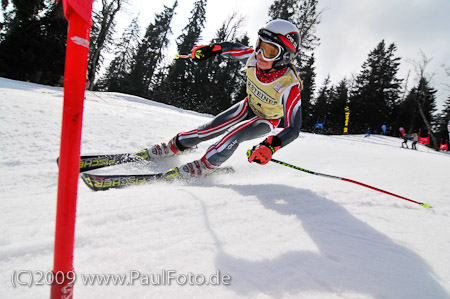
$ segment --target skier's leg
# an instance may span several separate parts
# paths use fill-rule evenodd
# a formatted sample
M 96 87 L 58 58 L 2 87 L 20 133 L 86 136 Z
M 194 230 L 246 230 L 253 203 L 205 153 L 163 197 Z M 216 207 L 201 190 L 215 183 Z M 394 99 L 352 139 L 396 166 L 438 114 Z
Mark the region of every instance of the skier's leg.
M 231 127 L 245 119 L 249 114 L 248 110 L 249 108 L 246 98 L 218 115 L 213 119 L 209 122 L 201 126 L 194 130 L 186 132 L 179 133 L 177 141 L 185 148 L 190 148 L 195 146 L 201 142 L 212 139 L 222 134 Z
M 241 142 L 257 138 L 269 133 L 279 124 L 280 120 L 268 120 L 255 116 L 237 125 L 219 141 L 208 149 L 206 154 L 200 159 L 169 170 L 166 174 L 166 178 L 189 178 L 201 176 L 207 173 L 212 172 L 232 155 Z
M 214 119 L 194 130 L 186 132 L 181 132 L 174 137 L 167 143 L 156 144 L 147 150 L 149 157 L 154 158 L 172 156 L 177 154 L 187 149 L 194 147 L 201 142 L 207 140 L 217 137 L 230 127 L 246 118 L 248 114 L 248 109 L 247 98 L 241 101 L 215 117 Z
M 194 130 L 186 132 L 181 132 L 171 139 L 167 144 L 165 143 L 156 144 L 150 148 L 146 150 L 148 152 L 148 156 L 153 159 L 156 158 L 172 156 L 194 147 L 201 142 L 207 140 L 217 137 L 229 128 L 239 122 L 245 119 L 249 115 L 248 108 L 247 97 L 245 99 L 216 116 L 214 119 Z
M 235 127 L 220 140 L 210 147 L 208 149 L 204 157 L 210 163 L 215 166 L 219 166 L 227 160 L 232 155 L 239 145 L 241 143 L 245 141 L 261 137 L 269 133 L 278 126 L 281 120 L 268 120 L 255 116 L 245 121 Z

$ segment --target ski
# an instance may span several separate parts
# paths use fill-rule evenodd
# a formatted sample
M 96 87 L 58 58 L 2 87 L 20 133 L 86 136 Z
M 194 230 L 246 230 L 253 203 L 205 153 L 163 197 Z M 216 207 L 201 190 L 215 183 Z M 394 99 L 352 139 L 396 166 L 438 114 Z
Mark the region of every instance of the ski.
M 128 163 L 150 161 L 153 159 L 148 155 L 148 151 L 145 149 L 134 153 L 109 154 L 101 155 L 82 155 L 80 158 L 80 173 L 101 168 Z M 182 154 L 186 154 L 194 151 L 198 148 L 196 147 L 189 149 L 185 150 Z M 59 157 L 56 162 L 59 164 Z
M 142 150 L 136 153 L 109 154 L 103 155 L 85 155 L 80 157 L 80 173 L 87 171 L 93 170 L 105 167 L 127 163 L 150 160 L 147 150 Z M 59 164 L 59 157 L 56 162 Z
M 82 173 L 81 177 L 83 181 L 91 190 L 96 191 L 105 191 L 111 189 L 117 189 L 145 184 L 155 182 L 182 180 L 180 179 L 167 178 L 166 173 L 142 174 L 120 175 L 103 175 L 86 173 Z M 205 175 L 206 178 L 213 175 L 222 174 L 233 173 L 234 169 L 230 166 L 226 167 L 221 167 L 217 169 L 212 173 Z
M 83 181 L 91 190 L 96 191 L 103 191 L 108 190 L 113 188 L 116 189 L 122 188 L 130 186 L 142 184 L 157 180 L 162 180 L 164 176 L 164 173 L 149 174 L 131 175 L 99 175 L 86 173 L 82 173 L 81 177 Z

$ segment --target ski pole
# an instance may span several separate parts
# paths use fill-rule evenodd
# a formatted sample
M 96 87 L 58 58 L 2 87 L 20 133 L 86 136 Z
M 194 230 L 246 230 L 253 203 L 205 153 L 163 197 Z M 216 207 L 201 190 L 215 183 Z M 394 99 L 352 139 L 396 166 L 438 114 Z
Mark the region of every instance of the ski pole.
M 425 208 L 433 208 L 428 204 L 430 203 L 423 203 L 415 201 L 399 195 L 371 186 L 357 181 L 341 177 L 325 174 L 320 173 L 305 169 L 297 166 L 273 159 L 271 159 L 271 161 L 284 166 L 288 167 L 314 175 L 340 180 L 356 184 L 370 189 L 384 193 L 389 195 L 409 201 L 420 205 Z
M 190 55 L 180 54 L 175 54 L 175 59 L 181 59 L 179 58 L 186 59 L 191 59 L 191 55 L 189 54 Z
M 88 91 L 103 101 L 107 103 L 109 102 L 107 101 L 92 91 L 88 90 Z

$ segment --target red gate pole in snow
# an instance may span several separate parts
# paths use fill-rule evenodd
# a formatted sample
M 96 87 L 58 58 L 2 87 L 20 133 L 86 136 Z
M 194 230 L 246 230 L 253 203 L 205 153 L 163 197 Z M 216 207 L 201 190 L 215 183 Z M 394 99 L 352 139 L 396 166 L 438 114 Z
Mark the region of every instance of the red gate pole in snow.
M 73 260 L 75 229 L 76 205 L 79 171 L 81 134 L 85 86 L 89 49 L 89 36 L 90 32 L 93 0 L 63 0 L 65 16 L 69 22 L 65 65 L 64 86 L 64 102 L 59 163 L 58 192 L 57 204 L 53 270 L 54 278 L 51 288 L 51 299 L 62 298 L 72 298 L 75 279 Z

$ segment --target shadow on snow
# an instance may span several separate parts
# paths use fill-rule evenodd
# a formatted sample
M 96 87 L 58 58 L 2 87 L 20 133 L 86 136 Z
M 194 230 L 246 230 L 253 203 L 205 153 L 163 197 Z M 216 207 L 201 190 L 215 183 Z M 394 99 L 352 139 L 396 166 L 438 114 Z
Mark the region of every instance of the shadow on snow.
M 222 185 L 218 187 L 231 189 L 245 196 L 256 196 L 264 207 L 275 211 L 282 215 L 295 215 L 301 222 L 303 227 L 319 249 L 319 253 L 307 251 L 294 251 L 283 254 L 274 259 L 259 261 L 250 261 L 229 255 L 223 248 L 217 235 L 211 227 L 206 206 L 202 203 L 206 225 L 217 245 L 219 253 L 216 259 L 216 266 L 223 273 L 231 274 L 232 280 L 231 288 L 238 294 L 245 295 L 262 292 L 280 299 L 284 294 L 297 293 L 302 291 L 331 292 L 353 292 L 370 295 L 376 298 L 450 298 L 450 297 L 433 276 L 433 272 L 423 259 L 411 250 L 394 242 L 384 235 L 352 215 L 336 203 L 307 190 L 281 185 Z M 280 199 L 285 201 L 279 205 Z

